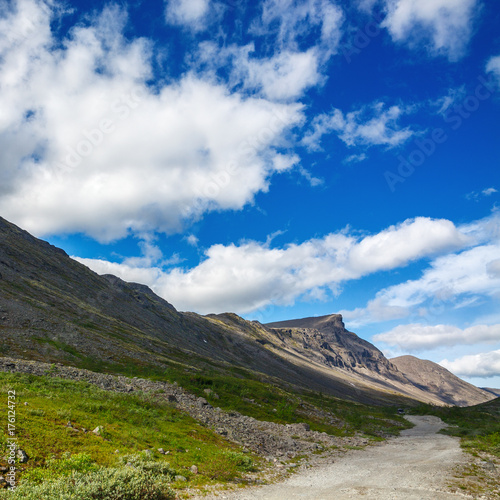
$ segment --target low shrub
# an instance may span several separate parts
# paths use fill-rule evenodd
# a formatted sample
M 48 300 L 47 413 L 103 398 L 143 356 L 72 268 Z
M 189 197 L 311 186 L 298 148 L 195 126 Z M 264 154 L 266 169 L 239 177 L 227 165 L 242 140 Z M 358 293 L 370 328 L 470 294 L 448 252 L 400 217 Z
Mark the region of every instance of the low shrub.
M 222 454 L 240 470 L 246 472 L 251 472 L 255 471 L 255 466 L 253 460 L 246 454 L 234 451 L 227 451 Z
M 170 500 L 175 499 L 175 493 L 169 488 L 169 484 L 174 478 L 175 472 L 167 462 L 158 462 L 142 454 L 121 457 L 119 467 L 99 467 L 94 464 L 89 456 L 85 454 L 78 454 L 73 456 L 67 456 L 62 459 L 48 461 L 47 467 L 34 469 L 23 476 L 23 482 L 13 491 L 4 491 L 0 493 L 0 499 L 7 498 L 14 500 Z
M 97 471 L 99 468 L 88 454 L 82 453 L 71 455 L 70 453 L 66 453 L 62 459 L 51 459 L 47 461 L 46 467 L 39 467 L 28 470 L 23 476 L 23 482 L 25 481 L 37 484 L 50 480 L 54 480 L 62 476 L 68 476 L 75 472 L 85 473 Z
M 130 467 L 125 466 L 116 468 L 100 468 L 96 471 L 87 473 L 75 472 L 68 476 L 63 476 L 57 479 L 49 480 L 39 484 L 25 481 L 13 491 L 4 490 L 0 494 L 0 498 L 15 500 L 149 500 L 173 500 L 175 496 L 174 492 L 168 487 L 168 481 L 164 478 L 147 471 L 135 470 Z

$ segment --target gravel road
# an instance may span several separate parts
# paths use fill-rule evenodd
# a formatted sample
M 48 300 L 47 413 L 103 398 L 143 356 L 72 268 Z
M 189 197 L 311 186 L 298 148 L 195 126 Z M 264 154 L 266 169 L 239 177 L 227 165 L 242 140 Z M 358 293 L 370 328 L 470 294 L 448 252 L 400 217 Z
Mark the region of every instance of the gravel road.
M 436 433 L 446 425 L 438 418 L 431 416 L 407 416 L 406 418 L 415 424 L 414 428 L 403 431 L 399 437 L 392 439 L 380 446 L 369 447 L 363 450 L 354 450 L 330 463 L 320 467 L 299 472 L 281 483 L 252 489 L 235 493 L 225 493 L 218 497 L 233 500 L 284 500 L 293 499 L 316 500 L 337 500 L 357 498 L 364 498 L 378 500 L 400 499 L 411 500 L 442 500 L 456 498 L 472 498 L 460 493 L 451 493 L 445 481 L 452 477 L 453 466 L 466 462 L 466 458 L 460 448 L 458 439 Z

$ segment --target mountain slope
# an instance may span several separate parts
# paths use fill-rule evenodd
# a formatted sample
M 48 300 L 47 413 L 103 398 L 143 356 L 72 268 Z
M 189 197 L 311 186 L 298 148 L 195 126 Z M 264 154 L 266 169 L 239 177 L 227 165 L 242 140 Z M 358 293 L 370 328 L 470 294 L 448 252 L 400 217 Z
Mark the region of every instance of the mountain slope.
M 406 355 L 390 359 L 390 361 L 414 384 L 424 390 L 438 395 L 442 401 L 448 404 L 459 406 L 469 406 L 481 403 L 495 398 L 496 395 L 466 382 L 453 374 L 438 364 L 428 360 L 422 360 L 413 356 Z
M 346 330 L 340 313 L 324 316 L 270 323 L 266 326 L 278 332 L 295 340 L 305 348 L 312 348 L 314 353 L 322 353 L 327 363 L 331 366 L 366 375 L 375 373 L 406 383 L 407 381 L 374 345 L 360 338 L 355 334 Z
M 355 376 L 364 381 L 368 380 L 381 386 L 391 387 L 408 396 L 428 403 L 458 405 L 462 406 L 471 405 L 490 400 L 494 395 L 465 382 L 438 365 L 429 361 L 424 361 L 408 356 L 388 360 L 375 346 L 346 330 L 341 315 L 336 314 L 319 317 L 314 317 L 270 323 L 265 325 L 287 340 L 290 346 L 312 361 L 319 361 L 336 370 L 340 369 Z
M 270 328 L 257 322 L 249 322 L 231 313 L 203 316 L 193 313 L 182 313 L 143 285 L 125 282 L 112 275 L 101 276 L 70 258 L 64 251 L 36 238 L 0 217 L 0 355 L 4 355 L 102 369 L 104 363 L 123 366 L 128 363 L 166 368 L 173 365 L 194 373 L 207 369 L 228 373 L 238 369 L 253 377 L 301 390 L 305 389 L 324 392 L 340 398 L 371 403 L 402 403 L 409 398 L 442 404 L 440 397 L 425 392 L 414 385 L 372 345 L 346 330 L 339 315 L 301 320 L 301 328 Z
M 387 402 L 387 398 L 402 395 L 372 386 L 360 386 L 355 392 L 344 376 L 307 363 L 300 362 L 283 352 L 272 332 L 258 323 L 245 321 L 234 314 L 202 316 L 192 313 L 182 313 L 141 284 L 127 283 L 113 276 L 100 276 L 71 258 L 63 251 L 35 238 L 25 231 L 0 218 L 0 332 L 2 340 L 0 354 L 53 362 L 57 361 L 84 367 L 102 366 L 102 362 L 124 365 L 128 363 L 166 367 L 173 364 L 194 372 L 204 369 L 223 371 L 238 367 L 253 375 L 275 383 L 324 392 L 338 397 L 368 402 Z
M 496 397 L 500 397 L 500 389 L 494 388 L 490 388 L 482 387 L 481 389 L 485 391 L 490 393 Z

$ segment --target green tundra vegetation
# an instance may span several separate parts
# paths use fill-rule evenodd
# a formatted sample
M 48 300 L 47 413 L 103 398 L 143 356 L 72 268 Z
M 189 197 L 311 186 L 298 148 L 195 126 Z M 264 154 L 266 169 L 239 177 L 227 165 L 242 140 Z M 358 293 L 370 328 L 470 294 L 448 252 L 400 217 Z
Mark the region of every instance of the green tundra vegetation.
M 91 499 L 174 499 L 174 493 L 187 487 L 201 489 L 230 482 L 243 485 L 248 483 L 247 473 L 257 471 L 265 467 L 264 459 L 231 443 L 171 405 L 156 398 L 154 393 L 125 394 L 106 391 L 88 383 L 47 376 L 0 372 L 0 392 L 6 395 L 9 390 L 16 390 L 16 435 L 19 447 L 28 454 L 29 460 L 17 474 L 18 487 L 15 492 L 3 491 L 0 496 L 14 500 Z M 194 394 L 206 397 L 213 405 L 264 420 L 282 423 L 307 422 L 312 429 L 346 437 L 357 433 L 375 441 L 396 433 L 409 424 L 396 414 L 396 407 L 374 407 L 340 400 L 317 393 L 293 393 L 236 373 L 231 377 L 219 374 L 203 375 L 170 369 L 161 373 L 156 370 L 146 374 L 143 370 L 140 376 L 177 383 Z M 6 450 L 7 432 L 6 425 L 0 428 L 2 447 Z M 192 464 L 198 466 L 197 474 L 191 471 Z M 99 426 L 99 436 L 91 431 Z M 204 390 L 208 388 L 212 389 L 208 396 Z M 2 459 L 0 465 L 7 466 L 6 461 Z M 162 448 L 168 454 L 157 452 Z

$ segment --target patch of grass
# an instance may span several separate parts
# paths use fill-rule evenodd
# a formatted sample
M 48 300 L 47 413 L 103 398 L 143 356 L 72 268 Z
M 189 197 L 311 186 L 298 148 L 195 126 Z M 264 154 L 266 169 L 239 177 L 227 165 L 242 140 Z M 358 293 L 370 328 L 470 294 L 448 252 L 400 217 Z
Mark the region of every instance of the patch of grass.
M 72 355 L 80 359 L 82 356 L 76 348 L 63 342 L 42 337 L 36 337 L 32 339 L 39 344 L 46 344 L 51 346 L 59 350 L 63 351 Z
M 106 362 L 90 358 L 80 358 L 77 366 L 94 371 L 120 374 L 132 377 L 136 376 L 158 381 L 176 382 L 183 388 L 199 397 L 204 397 L 214 406 L 229 411 L 235 411 L 259 419 L 284 424 L 303 422 L 308 423 L 313 430 L 339 436 L 348 436 L 360 433 L 373 440 L 380 440 L 392 435 L 397 435 L 401 429 L 411 427 L 408 421 L 397 415 L 397 408 L 392 406 L 382 407 L 350 402 L 316 392 L 293 393 L 261 380 L 259 376 L 248 370 L 241 367 L 226 368 L 225 373 L 218 369 L 206 367 L 203 371 L 175 363 L 169 363 L 167 368 L 124 361 L 120 363 Z M 329 417 L 314 415 L 307 409 L 307 404 L 330 413 Z M 209 389 L 213 392 L 206 394 L 205 389 Z
M 212 479 L 227 481 L 235 479 L 239 474 L 239 470 L 243 470 L 247 472 L 251 472 L 255 470 L 254 463 L 250 457 L 244 454 L 232 451 L 228 451 L 212 457 L 201 465 L 200 472 L 206 475 Z
M 239 458 L 238 448 L 166 403 L 157 401 L 152 394 L 126 394 L 104 391 L 88 383 L 45 376 L 0 372 L 0 395 L 10 390 L 16 390 L 16 435 L 19 447 L 31 457 L 17 478 L 20 484 L 36 484 L 59 480 L 57 491 L 63 491 L 67 484 L 62 476 L 81 474 L 78 480 L 86 482 L 90 473 L 113 484 L 122 476 L 124 481 L 132 481 L 129 469 L 139 470 L 134 462 L 125 469 L 124 460 L 130 462 L 130 455 L 149 450 L 150 459 L 160 464 L 155 469 L 144 467 L 144 474 L 137 481 L 149 485 L 156 482 L 149 475 L 158 473 L 158 467 L 167 467 L 188 478 L 188 482 L 177 486 L 202 486 L 239 477 L 248 470 L 249 462 Z M 205 474 L 202 465 L 216 461 L 220 470 L 229 470 L 230 474 L 216 474 L 208 469 Z M 6 451 L 7 439 L 7 428 L 3 425 L 0 429 L 0 446 Z M 42 495 L 36 498 L 67 498 L 52 495 L 34 487 Z M 200 470 L 200 474 L 192 474 L 189 469 L 196 464 Z M 158 452 L 159 447 L 170 453 L 164 456 Z M 100 428 L 99 436 L 92 432 L 96 427 Z M 0 464 L 6 466 L 6 461 L 0 458 Z M 102 468 L 114 470 L 110 472 L 103 472 Z M 32 498 L 30 492 L 25 498 Z M 160 475 L 165 479 L 164 470 Z
M 99 468 L 88 454 L 84 453 L 78 453 L 72 456 L 69 452 L 65 452 L 60 460 L 52 458 L 46 461 L 46 467 L 38 467 L 29 469 L 24 475 L 23 479 L 28 482 L 38 484 L 48 481 L 57 479 L 63 476 L 69 476 L 74 472 L 84 473 L 95 472 Z

